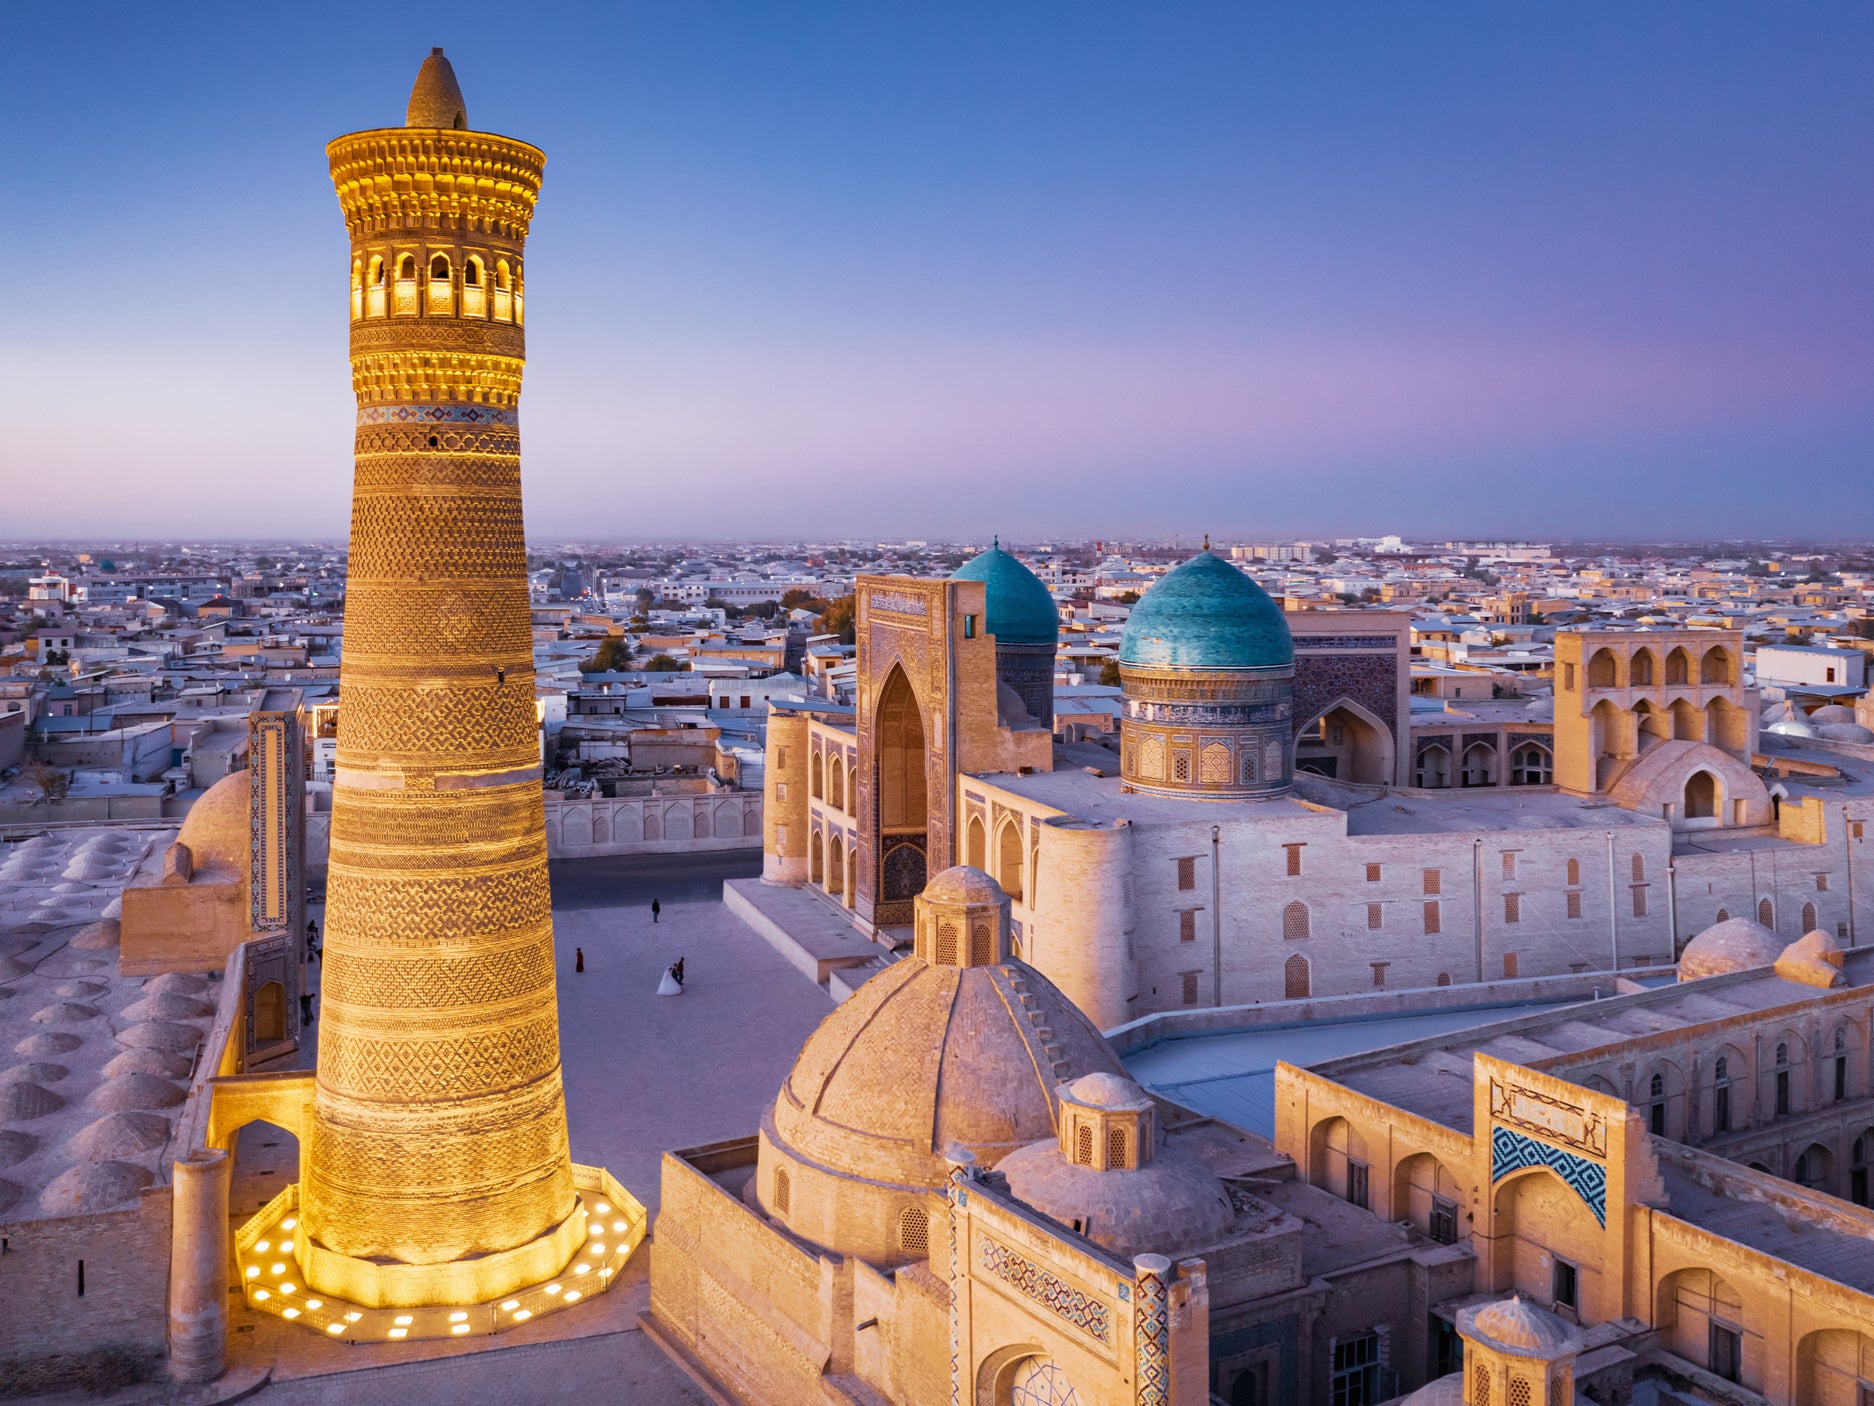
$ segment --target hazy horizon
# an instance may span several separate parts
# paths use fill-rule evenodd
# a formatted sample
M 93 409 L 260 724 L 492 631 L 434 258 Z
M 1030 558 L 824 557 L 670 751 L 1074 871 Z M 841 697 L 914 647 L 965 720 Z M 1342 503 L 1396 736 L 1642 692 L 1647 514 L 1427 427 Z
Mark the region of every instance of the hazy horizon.
M 540 144 L 549 163 L 528 257 L 529 366 L 522 412 L 529 540 L 1154 539 L 1369 536 L 1654 542 L 1874 537 L 1874 301 L 1869 282 L 1874 11 L 1845 5 L 1664 4 L 1635 11 L 1512 11 L 1480 4 L 1258 10 L 1235 5 L 872 6 L 459 6 L 435 20 L 361 6 L 16 7 L 3 22 L 16 74 L 0 95 L 11 302 L 0 336 L 9 411 L 7 536 L 54 540 L 344 540 L 350 495 L 352 405 L 345 356 L 346 243 L 322 148 L 341 132 L 394 124 L 428 47 L 447 47 L 476 125 Z

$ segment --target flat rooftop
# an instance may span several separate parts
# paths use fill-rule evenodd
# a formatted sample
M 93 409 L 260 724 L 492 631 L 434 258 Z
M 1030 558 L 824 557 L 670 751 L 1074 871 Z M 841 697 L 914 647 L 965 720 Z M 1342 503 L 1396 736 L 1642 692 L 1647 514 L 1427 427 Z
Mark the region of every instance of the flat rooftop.
M 1512 1013 L 1493 1023 L 1473 1015 L 1468 1028 L 1449 1041 L 1430 1039 L 1316 1061 L 1313 1071 L 1354 1090 L 1468 1134 L 1473 1126 L 1473 1056 L 1482 1053 L 1529 1067 L 1565 1055 L 1617 1045 L 1634 1038 L 1693 1027 L 1812 999 L 1818 989 L 1778 978 L 1769 967 L 1524 1014 Z M 1863 985 L 1874 979 L 1874 950 L 1848 953 L 1846 970 L 1852 985 Z
M 1087 821 L 1173 824 L 1198 822 L 1267 821 L 1310 817 L 1317 813 L 1292 797 L 1255 801 L 1186 800 L 1126 791 L 1119 776 L 1120 760 L 1118 754 L 1098 746 L 1083 746 L 1076 748 L 1056 747 L 1056 771 L 1023 775 L 1012 773 L 983 774 L 981 779 L 1006 791 Z M 1109 773 L 1098 777 L 1085 768 L 1091 764 Z
M 1390 794 L 1348 808 L 1348 832 L 1352 835 L 1495 832 L 1576 828 L 1598 830 L 1664 826 L 1663 820 L 1557 792 L 1517 788 L 1483 788 L 1440 793 Z
M 1540 1013 L 1571 1002 L 1518 1002 L 1428 1013 L 1361 1017 L 1265 1027 L 1249 1030 L 1169 1038 L 1124 1058 L 1132 1078 L 1164 1098 L 1269 1139 L 1274 1136 L 1274 1072 L 1277 1061 L 1304 1066 L 1381 1049 L 1404 1042 L 1448 1034 L 1506 1018 Z

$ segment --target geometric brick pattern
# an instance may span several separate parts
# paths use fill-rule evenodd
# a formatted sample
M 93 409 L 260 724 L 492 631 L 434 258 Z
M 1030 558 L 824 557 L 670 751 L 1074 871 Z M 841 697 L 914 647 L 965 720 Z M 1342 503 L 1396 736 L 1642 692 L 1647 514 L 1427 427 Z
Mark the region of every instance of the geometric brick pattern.
M 1139 1270 L 1137 1277 L 1138 1298 L 1135 1323 L 1136 1360 L 1136 1400 L 1139 1406 L 1167 1406 L 1171 1399 L 1170 1390 L 1168 1287 L 1162 1274 Z
M 1544 1167 L 1554 1172 L 1581 1197 L 1604 1227 L 1606 1223 L 1606 1167 L 1600 1164 L 1498 1125 L 1492 1127 L 1492 1183 L 1526 1168 Z
M 358 423 L 327 914 L 325 997 L 300 1220 L 313 1240 L 347 1256 L 429 1263 L 517 1248 L 561 1224 L 576 1207 L 561 1077 L 523 516 L 516 413 L 526 350 L 521 324 L 521 258 L 544 158 L 531 146 L 481 132 L 400 129 L 344 136 L 327 148 L 360 279 L 381 266 L 483 270 L 475 299 L 460 284 L 431 296 L 354 297 L 351 350 Z
M 1110 1342 L 1110 1310 L 1107 1304 L 1069 1285 L 1050 1272 L 983 1234 L 979 1239 L 979 1260 L 983 1268 L 1033 1301 L 1043 1305 L 1065 1321 L 1103 1343 Z

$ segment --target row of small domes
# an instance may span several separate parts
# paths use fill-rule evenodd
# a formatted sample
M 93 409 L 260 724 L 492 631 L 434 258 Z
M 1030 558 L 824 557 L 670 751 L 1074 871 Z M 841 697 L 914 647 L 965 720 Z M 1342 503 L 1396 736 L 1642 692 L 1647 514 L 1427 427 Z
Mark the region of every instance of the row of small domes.
M 1205 670 L 1243 670 L 1287 667 L 1293 663 L 1292 640 L 1281 610 L 1267 593 L 1247 575 L 1207 549 L 1165 575 L 1148 590 L 1129 615 L 1119 654 L 1120 663 L 1139 667 Z M 985 585 L 986 630 L 1002 644 L 1054 646 L 1058 639 L 1058 618 L 1052 594 L 1033 572 L 998 543 L 957 570 L 952 579 L 982 581 Z

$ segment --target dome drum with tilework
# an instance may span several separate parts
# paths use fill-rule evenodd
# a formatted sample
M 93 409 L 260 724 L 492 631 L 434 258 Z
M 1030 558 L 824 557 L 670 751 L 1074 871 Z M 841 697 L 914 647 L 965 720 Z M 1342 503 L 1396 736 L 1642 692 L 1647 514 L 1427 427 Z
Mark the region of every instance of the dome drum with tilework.
M 1119 661 L 1124 700 L 1121 722 L 1122 774 L 1129 790 L 1188 798 L 1232 800 L 1286 795 L 1291 781 L 1294 651 L 1288 627 L 1276 603 L 1247 575 L 1207 550 L 1162 577 L 1134 608 L 1121 641 Z

